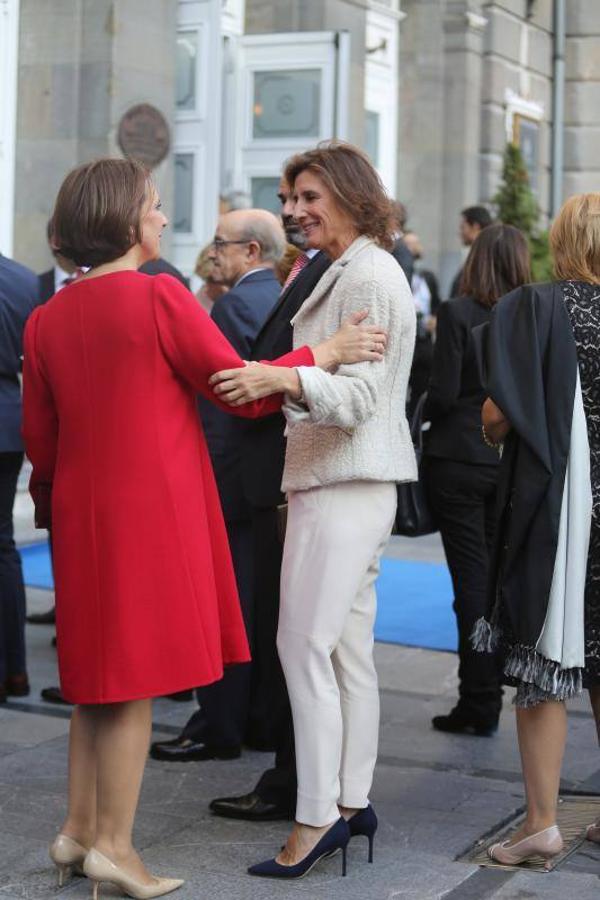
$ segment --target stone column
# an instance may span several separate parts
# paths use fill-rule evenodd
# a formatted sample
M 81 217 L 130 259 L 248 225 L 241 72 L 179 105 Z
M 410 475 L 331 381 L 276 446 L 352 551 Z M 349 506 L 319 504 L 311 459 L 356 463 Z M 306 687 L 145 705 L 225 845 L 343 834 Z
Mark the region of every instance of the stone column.
M 12 256 L 13 242 L 16 115 L 18 42 L 19 20 L 19 0 L 0 0 L 0 252 L 7 256 Z
M 406 206 L 409 214 L 408 227 L 421 235 L 425 250 L 424 265 L 438 273 L 442 231 L 442 162 L 444 151 L 444 135 L 442 125 L 444 114 L 444 37 L 443 20 L 444 0 L 403 0 L 402 10 L 406 15 L 400 26 L 399 103 L 398 182 L 397 196 Z
M 466 206 L 476 204 L 480 198 L 480 169 L 481 93 L 483 40 L 487 20 L 482 14 L 482 3 L 469 0 L 447 0 L 444 21 L 445 43 L 444 53 L 445 63 L 444 115 L 443 122 L 443 184 L 441 220 L 440 276 L 442 292 L 447 290 L 452 279 L 462 262 L 457 233 L 460 210 Z
M 598 149 L 600 144 L 600 3 L 596 0 L 567 0 L 566 6 L 567 18 L 565 110 L 565 124 L 564 137 L 565 141 L 563 194 L 565 198 L 574 193 L 598 191 L 600 180 L 600 157 Z
M 156 106 L 172 125 L 174 100 L 174 70 L 177 0 L 54 0 L 50 3 L 41 3 L 37 0 L 21 0 L 15 215 L 15 246 L 22 258 L 39 271 L 50 264 L 45 238 L 46 222 L 53 206 L 57 190 L 65 174 L 78 163 L 103 155 L 121 155 L 116 142 L 118 123 L 123 113 L 134 104 L 146 102 Z M 156 170 L 155 176 L 167 208 L 171 207 L 172 189 L 171 163 L 169 157 Z

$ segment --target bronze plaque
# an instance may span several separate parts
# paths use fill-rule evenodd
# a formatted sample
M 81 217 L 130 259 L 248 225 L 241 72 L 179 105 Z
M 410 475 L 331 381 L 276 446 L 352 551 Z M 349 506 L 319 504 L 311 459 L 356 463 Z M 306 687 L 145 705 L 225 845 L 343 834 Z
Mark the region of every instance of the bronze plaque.
M 132 157 L 140 161 L 150 168 L 156 167 L 167 155 L 170 145 L 170 136 L 168 123 L 160 111 L 152 105 L 144 103 L 131 107 L 123 116 L 120 122 L 118 132 L 118 143 L 125 156 Z

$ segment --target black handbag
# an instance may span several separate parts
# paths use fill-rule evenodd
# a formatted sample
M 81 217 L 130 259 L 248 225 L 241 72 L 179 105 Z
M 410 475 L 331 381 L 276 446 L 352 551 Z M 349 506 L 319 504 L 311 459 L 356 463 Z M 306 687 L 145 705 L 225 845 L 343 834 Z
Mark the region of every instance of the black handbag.
M 428 503 L 422 479 L 423 433 L 423 411 L 427 395 L 423 393 L 417 402 L 410 425 L 410 431 L 416 456 L 418 472 L 418 481 L 397 484 L 397 508 L 394 533 L 410 537 L 418 537 L 436 532 L 438 528 Z

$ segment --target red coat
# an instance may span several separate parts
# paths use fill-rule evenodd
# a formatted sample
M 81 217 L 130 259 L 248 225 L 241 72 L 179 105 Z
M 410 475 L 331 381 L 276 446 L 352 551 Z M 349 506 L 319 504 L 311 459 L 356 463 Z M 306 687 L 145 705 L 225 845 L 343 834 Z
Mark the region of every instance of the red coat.
M 81 281 L 65 288 L 31 315 L 25 331 L 24 396 L 24 439 L 33 470 L 31 489 L 39 513 L 51 490 L 53 556 L 56 590 L 58 656 L 62 691 L 74 703 L 107 703 L 161 695 L 212 682 L 222 677 L 223 664 L 248 661 L 249 653 L 223 519 L 208 453 L 196 409 L 196 393 L 216 400 L 206 381 L 213 372 L 242 365 L 240 358 L 192 295 L 172 277 L 123 271 Z M 281 396 L 237 407 L 236 414 L 253 417 L 277 410 Z M 312 352 L 306 347 L 277 361 L 282 365 L 313 364 Z

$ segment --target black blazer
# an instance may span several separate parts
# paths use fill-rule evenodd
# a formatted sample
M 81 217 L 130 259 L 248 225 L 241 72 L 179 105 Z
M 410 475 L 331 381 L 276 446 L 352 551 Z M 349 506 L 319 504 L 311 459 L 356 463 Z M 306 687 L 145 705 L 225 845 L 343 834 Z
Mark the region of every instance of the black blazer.
M 243 359 L 249 359 L 258 333 L 278 300 L 281 287 L 272 269 L 265 269 L 250 274 L 238 285 L 217 299 L 211 311 L 211 318 Z M 239 418 L 219 409 L 205 398 L 199 398 L 198 403 L 225 519 L 231 521 L 247 518 L 250 513 L 245 499 L 241 476 L 241 464 L 243 423 Z
M 512 428 L 505 440 L 498 481 L 498 521 L 489 571 L 487 620 L 494 626 L 508 621 L 499 649 L 502 656 L 511 653 L 512 675 L 521 678 L 525 668 L 554 680 L 553 694 L 566 686 L 572 688 L 578 669 L 561 669 L 558 663 L 547 660 L 535 651 L 546 617 L 556 561 L 561 507 L 565 486 L 565 475 L 571 449 L 571 433 L 578 367 L 577 349 L 564 295 L 565 282 L 526 285 L 503 296 L 495 306 L 488 329 L 478 329 L 474 339 L 479 343 L 486 392 L 511 422 Z
M 181 282 L 188 290 L 190 286 L 189 280 L 174 266 L 166 260 L 161 257 L 155 260 L 151 260 L 145 263 L 140 267 L 139 271 L 145 274 L 151 275 L 162 274 L 167 274 L 171 275 Z
M 245 498 L 254 506 L 264 508 L 277 506 L 283 500 L 280 488 L 285 458 L 285 419 L 281 412 L 261 419 L 244 422 L 242 449 L 242 476 Z M 331 264 L 329 259 L 322 253 L 318 253 L 284 292 L 260 332 L 255 342 L 252 354 L 254 360 L 271 360 L 293 350 L 293 332 L 291 320 Z
M 460 296 L 460 285 L 462 278 L 464 267 L 462 265 L 456 274 L 451 284 L 450 289 L 449 298 L 451 299 Z
M 414 259 L 412 254 L 402 238 L 397 238 L 391 251 L 390 251 L 403 270 L 410 286 L 411 286 L 412 278 L 414 271 Z
M 39 298 L 41 303 L 44 303 L 54 295 L 55 291 L 55 275 L 54 268 L 53 268 L 42 273 L 38 276 L 39 290 Z
M 431 427 L 425 436 L 425 455 L 468 463 L 498 465 L 498 453 L 484 443 L 481 430 L 481 408 L 487 395 L 482 385 L 472 332 L 472 328 L 489 322 L 491 310 L 469 297 L 460 297 L 441 304 L 438 310 L 437 333 L 427 399 L 424 411 L 424 418 L 431 421 Z

